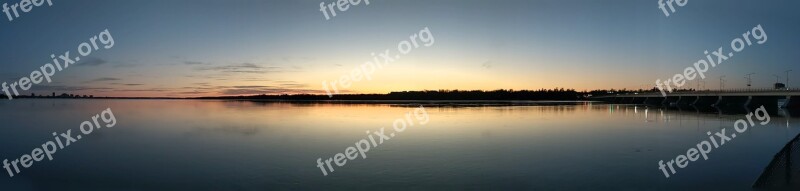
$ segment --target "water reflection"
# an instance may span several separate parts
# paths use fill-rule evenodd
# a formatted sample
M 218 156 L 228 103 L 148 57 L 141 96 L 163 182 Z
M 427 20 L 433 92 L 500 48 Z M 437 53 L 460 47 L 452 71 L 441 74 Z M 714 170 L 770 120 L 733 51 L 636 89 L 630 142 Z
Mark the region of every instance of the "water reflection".
M 13 159 L 29 151 L 53 132 L 73 128 L 88 116 L 108 107 L 112 107 L 119 122 L 116 127 L 56 154 L 55 160 L 36 165 L 15 178 L 0 178 L 0 188 L 12 190 L 319 190 L 394 188 L 408 190 L 451 189 L 528 190 L 648 190 L 747 189 L 783 145 L 800 131 L 795 127 L 791 112 L 776 110 L 771 124 L 751 130 L 720 150 L 715 150 L 708 161 L 696 163 L 667 180 L 657 168 L 656 162 L 674 156 L 707 137 L 705 132 L 733 126 L 733 121 L 744 116 L 735 112 L 689 108 L 661 108 L 636 105 L 612 105 L 590 102 L 560 103 L 518 103 L 499 105 L 495 103 L 449 103 L 445 102 L 385 103 L 262 102 L 198 100 L 16 100 L 12 102 L 0 102 L 0 120 L 5 124 L 0 130 L 0 156 Z M 366 131 L 390 126 L 392 121 L 403 115 L 410 106 L 424 105 L 430 116 L 430 122 L 423 128 L 409 128 L 401 135 L 370 152 L 367 159 L 350 161 L 331 176 L 322 176 L 315 162 L 317 158 L 334 154 L 364 137 Z

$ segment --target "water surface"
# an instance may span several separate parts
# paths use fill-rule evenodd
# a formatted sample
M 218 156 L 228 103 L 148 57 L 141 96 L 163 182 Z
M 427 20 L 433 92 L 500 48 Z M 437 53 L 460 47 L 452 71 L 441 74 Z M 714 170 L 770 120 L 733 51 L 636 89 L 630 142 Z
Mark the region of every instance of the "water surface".
M 428 124 L 410 127 L 367 153 L 367 158 L 351 160 L 325 177 L 317 166 L 316 159 L 332 157 L 382 127 L 391 128 L 393 122 L 415 108 L 392 104 L 261 103 L 246 101 L 186 100 L 0 100 L 0 158 L 12 160 L 53 139 L 52 132 L 78 131 L 80 123 L 110 107 L 117 121 L 116 126 L 97 130 L 55 154 L 53 161 L 36 162 L 11 179 L 5 173 L 0 179 L 1 190 L 333 190 L 356 189 L 400 190 L 699 190 L 747 190 L 776 153 L 790 139 L 798 133 L 797 120 L 771 114 L 771 124 L 751 129 L 712 152 L 708 160 L 693 162 L 667 179 L 658 168 L 658 160 L 671 160 L 707 138 L 706 131 L 716 132 L 723 128 L 732 131 L 733 122 L 745 114 L 722 114 L 669 110 L 630 105 L 610 105 L 591 103 L 537 106 L 425 107 L 429 117 Z

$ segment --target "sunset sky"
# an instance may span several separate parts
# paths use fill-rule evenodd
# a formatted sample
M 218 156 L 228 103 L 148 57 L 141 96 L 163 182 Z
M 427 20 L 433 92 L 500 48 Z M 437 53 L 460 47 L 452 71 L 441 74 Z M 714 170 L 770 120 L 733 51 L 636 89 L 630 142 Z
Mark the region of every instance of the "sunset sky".
M 435 38 L 434 46 L 419 48 L 388 66 L 375 72 L 371 81 L 354 82 L 348 92 L 367 93 L 384 93 L 401 90 L 474 89 L 533 89 L 562 87 L 583 90 L 607 88 L 650 88 L 657 78 L 666 79 L 706 56 L 702 52 L 723 46 L 728 50 L 731 40 L 761 24 L 769 37 L 765 44 L 751 46 L 707 73 L 706 86 L 712 89 L 719 88 L 719 75 L 727 75 L 727 88 L 742 88 L 745 83 L 744 74 L 754 72 L 754 86 L 767 88 L 785 70 L 794 69 L 793 77 L 800 88 L 800 37 L 799 13 L 800 0 L 763 1 L 747 0 L 691 1 L 666 18 L 655 0 L 582 1 L 572 0 L 491 1 L 487 0 L 401 1 L 374 0 L 368 5 L 353 6 L 327 21 L 319 10 L 320 0 L 241 1 L 197 0 L 132 1 L 112 0 L 95 2 L 53 0 L 53 7 L 37 7 L 11 22 L 0 16 L 0 80 L 10 83 L 50 62 L 50 55 L 76 51 L 78 44 L 108 28 L 116 41 L 113 48 L 96 52 L 76 66 L 57 73 L 52 83 L 34 85 L 34 93 L 62 92 L 100 96 L 159 96 L 178 97 L 294 93 L 323 93 L 321 82 L 336 80 L 384 49 L 396 49 L 397 44 L 427 26 Z

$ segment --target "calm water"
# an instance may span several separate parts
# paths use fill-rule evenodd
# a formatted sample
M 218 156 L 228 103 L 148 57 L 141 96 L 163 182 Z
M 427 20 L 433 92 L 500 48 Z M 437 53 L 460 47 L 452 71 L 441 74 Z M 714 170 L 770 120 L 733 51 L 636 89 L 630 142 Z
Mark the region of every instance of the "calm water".
M 53 138 L 52 133 L 73 130 L 72 135 L 79 134 L 79 125 L 110 106 L 118 123 L 112 128 L 99 129 L 53 155 L 55 160 L 36 162 L 11 179 L 0 172 L 0 190 L 332 190 L 355 189 L 392 190 L 605 190 L 747 190 L 779 149 L 799 132 L 797 119 L 788 119 L 773 112 L 770 125 L 751 129 L 712 152 L 706 161 L 693 162 L 667 180 L 657 166 L 658 160 L 670 160 L 707 138 L 706 131 L 732 130 L 732 122 L 745 114 L 724 115 L 646 108 L 641 106 L 589 104 L 546 106 L 462 107 L 426 107 L 430 122 L 423 126 L 413 126 L 366 153 L 368 158 L 351 160 L 325 177 L 317 166 L 316 159 L 333 157 L 367 136 L 365 132 L 391 126 L 393 121 L 414 108 L 385 104 L 315 104 L 259 103 L 242 101 L 160 100 L 0 100 L 0 159 L 16 159 Z

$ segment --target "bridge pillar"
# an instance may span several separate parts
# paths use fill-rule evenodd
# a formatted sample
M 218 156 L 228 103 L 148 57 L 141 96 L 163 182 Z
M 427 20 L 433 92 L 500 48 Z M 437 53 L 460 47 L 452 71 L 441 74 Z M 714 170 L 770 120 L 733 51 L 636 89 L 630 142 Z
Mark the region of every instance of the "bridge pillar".
M 788 108 L 789 106 L 789 104 L 791 100 L 791 96 L 785 96 L 785 98 L 781 99 L 778 100 L 779 104 L 779 107 L 782 108 Z
M 717 107 L 734 107 L 738 108 L 746 106 L 746 104 L 749 104 L 750 96 L 719 96 L 721 97 L 717 104 L 714 105 Z
M 647 98 L 648 97 L 634 97 L 631 102 L 631 104 L 643 104 Z
M 697 98 L 697 96 L 681 96 L 681 98 L 678 102 L 677 104 L 680 105 L 691 105 L 696 102 Z
M 665 99 L 666 98 L 658 96 L 660 97 L 647 97 L 649 98 L 645 100 L 645 104 L 650 105 L 662 105 L 662 103 L 663 103 Z
M 631 103 L 634 98 L 632 97 L 626 97 L 628 98 L 623 98 L 622 102 L 620 103 L 623 104 L 627 104 Z
M 695 102 L 694 102 L 693 106 L 700 108 L 701 107 L 709 107 L 719 103 L 719 96 L 699 96 Z
M 710 106 L 716 107 L 720 105 L 721 102 L 722 104 L 723 96 L 718 96 L 718 97 L 715 103 Z
M 786 108 L 795 109 L 800 108 L 800 99 L 793 99 L 791 98 L 795 96 L 786 96 L 785 102 L 784 103 L 784 107 Z
M 750 104 L 753 98 L 753 96 L 747 96 L 747 99 L 743 105 L 744 107 L 748 107 Z
M 778 100 L 784 96 L 750 96 L 749 95 L 750 99 L 747 104 L 746 107 L 758 107 L 763 105 L 764 106 L 768 108 L 777 108 L 781 106 L 779 105 L 778 104 Z
M 669 96 L 665 98 L 662 104 L 663 105 L 669 106 L 673 106 L 677 105 L 677 103 L 680 99 L 682 97 L 678 96 Z

